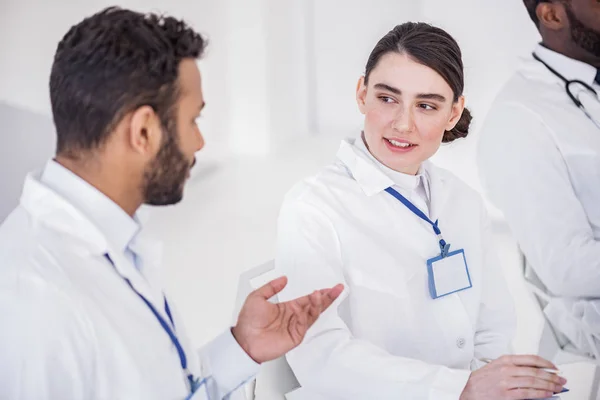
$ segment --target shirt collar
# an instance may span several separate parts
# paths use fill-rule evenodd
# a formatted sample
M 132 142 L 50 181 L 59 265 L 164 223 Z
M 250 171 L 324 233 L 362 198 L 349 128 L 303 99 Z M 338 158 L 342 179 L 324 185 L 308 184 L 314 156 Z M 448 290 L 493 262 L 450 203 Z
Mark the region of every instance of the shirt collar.
M 591 86 L 596 83 L 595 80 L 598 70 L 591 65 L 568 57 L 564 55 L 549 49 L 541 44 L 537 44 L 535 51 L 535 54 L 543 61 L 562 75 L 568 80 L 580 80 Z
M 394 185 L 402 189 L 409 191 L 416 190 L 419 184 L 423 184 L 427 196 L 429 199 L 429 188 L 425 172 L 425 168 L 421 166 L 417 175 L 411 175 L 402 173 L 391 169 L 380 162 L 372 155 L 366 147 L 361 137 L 358 138 L 342 141 L 337 156 L 339 160 L 347 166 L 355 180 L 358 182 L 364 192 L 369 196 L 376 194 Z
M 137 219 L 131 218 L 123 209 L 101 192 L 81 178 L 55 161 L 49 160 L 41 175 L 40 181 L 65 199 L 78 209 L 92 221 L 105 236 L 108 241 L 121 251 L 125 251 L 140 229 Z

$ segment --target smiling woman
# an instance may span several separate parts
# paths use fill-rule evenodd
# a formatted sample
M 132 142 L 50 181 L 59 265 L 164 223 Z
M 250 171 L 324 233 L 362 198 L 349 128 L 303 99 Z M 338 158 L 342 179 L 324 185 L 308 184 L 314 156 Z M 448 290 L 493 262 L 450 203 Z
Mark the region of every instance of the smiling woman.
M 458 178 L 428 161 L 443 143 L 467 136 L 471 115 L 465 108 L 463 68 L 460 48 L 447 32 L 424 23 L 407 23 L 395 27 L 377 43 L 368 60 L 364 76 L 359 79 L 356 94 L 357 105 L 364 118 L 364 129 L 357 139 L 342 142 L 336 162 L 313 177 L 297 184 L 287 195 L 280 213 L 276 265 L 291 281 L 279 298 L 283 300 L 343 281 L 346 289 L 337 305 L 324 314 L 297 349 L 286 356 L 301 386 L 294 399 L 372 399 L 455 400 L 544 398 L 561 390 L 561 379 L 534 367 L 552 368 L 552 364 L 535 356 L 502 357 L 508 350 L 514 327 L 514 316 L 510 296 L 495 257 L 485 206 L 479 195 Z M 477 371 L 483 358 L 495 360 Z
M 471 119 L 471 114 L 464 106 L 464 79 L 460 48 L 454 39 L 444 31 L 424 24 L 405 24 L 397 27 L 380 40 L 371 53 L 367 63 L 365 75 L 359 79 L 357 90 L 357 100 L 360 111 L 365 115 L 364 139 L 368 148 L 375 158 L 391 169 L 415 175 L 422 162 L 434 155 L 442 142 L 447 142 L 466 137 Z

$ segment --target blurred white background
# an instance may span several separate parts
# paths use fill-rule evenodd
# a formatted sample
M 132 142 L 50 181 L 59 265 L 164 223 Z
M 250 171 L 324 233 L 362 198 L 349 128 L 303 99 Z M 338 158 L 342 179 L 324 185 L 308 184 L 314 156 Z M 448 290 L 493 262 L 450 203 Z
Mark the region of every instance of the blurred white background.
M 313 173 L 334 159 L 340 138 L 357 135 L 363 122 L 354 101 L 355 86 L 375 42 L 395 25 L 410 20 L 431 22 L 449 31 L 461 45 L 465 64 L 467 105 L 476 117 L 469 138 L 441 149 L 435 162 L 449 169 L 479 190 L 474 152 L 479 128 L 497 91 L 518 65 L 519 57 L 527 55 L 540 37 L 529 19 L 521 0 L 209 0 L 120 0 L 117 5 L 141 11 L 157 11 L 183 18 L 210 40 L 208 51 L 200 63 L 207 105 L 200 124 L 208 145 L 198 155 L 198 165 L 189 183 L 184 201 L 177 206 L 151 210 L 147 228 L 165 241 L 165 265 L 170 293 L 185 318 L 191 337 L 199 346 L 230 325 L 239 273 L 273 257 L 276 232 L 276 219 L 283 194 L 298 180 Z M 17 203 L 25 172 L 40 167 L 54 151 L 54 135 L 48 93 L 48 78 L 56 45 L 71 25 L 113 3 L 103 0 L 0 0 L 0 141 L 0 222 Z M 520 278 L 518 255 L 507 231 L 498 221 L 499 250 L 517 306 L 520 327 L 514 345 L 517 352 L 534 352 L 542 320 Z M 581 379 L 587 369 L 571 373 Z M 576 388 L 569 399 L 580 398 Z

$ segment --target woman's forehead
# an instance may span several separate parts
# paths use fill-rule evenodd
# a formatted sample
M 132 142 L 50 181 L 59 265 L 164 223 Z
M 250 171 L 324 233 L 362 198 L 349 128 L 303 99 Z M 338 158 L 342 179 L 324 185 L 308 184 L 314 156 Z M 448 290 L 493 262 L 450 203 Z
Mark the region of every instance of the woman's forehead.
M 448 84 L 440 74 L 433 69 L 423 64 L 416 61 L 408 55 L 395 52 L 390 52 L 381 57 L 381 58 L 369 76 L 369 86 L 372 87 L 377 84 L 383 84 L 394 87 L 407 94 L 414 93 L 432 93 L 439 92 L 451 94 L 452 90 Z

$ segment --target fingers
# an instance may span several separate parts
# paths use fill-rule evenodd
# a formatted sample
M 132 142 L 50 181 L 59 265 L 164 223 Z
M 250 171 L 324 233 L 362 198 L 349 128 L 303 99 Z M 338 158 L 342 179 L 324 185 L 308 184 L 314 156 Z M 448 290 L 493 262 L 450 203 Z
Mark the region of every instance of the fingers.
M 327 309 L 339 296 L 343 292 L 344 286 L 341 284 L 339 284 L 329 289 L 323 289 L 312 293 L 309 297 L 311 303 L 309 319 L 310 326 L 314 323 L 321 313 Z
M 323 309 L 323 301 L 324 297 L 321 291 L 316 291 L 308 295 L 281 304 L 285 306 L 289 306 L 298 317 L 298 321 L 309 326 L 313 324 L 319 316 Z
M 332 288 L 328 289 L 321 290 L 321 292 L 324 296 L 323 305 L 323 311 L 327 309 L 340 295 L 343 291 L 344 289 L 344 285 L 340 284 L 338 284 Z
M 541 379 L 532 377 L 516 377 L 511 380 L 509 389 L 516 389 L 520 388 L 540 390 L 543 391 L 556 393 L 561 392 L 563 388 L 561 384 L 551 382 L 551 381 Z
M 311 295 L 308 295 L 291 300 L 291 302 L 293 302 L 297 303 L 300 307 L 305 308 L 311 304 L 311 297 L 309 297 L 313 294 L 309 294 Z
M 311 305 L 308 308 L 308 326 L 310 327 L 317 319 L 324 309 L 323 304 L 323 299 L 325 298 L 320 291 L 316 291 L 309 296 Z
M 254 291 L 250 296 L 256 295 L 268 300 L 269 299 L 283 290 L 287 284 L 287 277 L 283 276 L 269 282 L 263 286 Z
M 538 368 L 522 367 L 515 367 L 511 372 L 511 376 L 522 378 L 520 377 L 530 378 L 542 381 L 549 382 L 556 385 L 562 385 L 566 383 L 565 379 L 555 374 L 547 372 L 543 370 Z
M 341 283 L 331 288 L 318 290 L 306 296 L 300 297 L 283 304 L 288 304 L 293 305 L 292 309 L 298 317 L 303 316 L 297 319 L 298 324 L 301 321 L 306 324 L 307 329 L 314 324 L 322 312 L 330 306 L 339 296 L 343 291 L 344 287 Z
M 515 400 L 530 399 L 546 399 L 551 397 L 555 394 L 553 392 L 541 390 L 533 389 L 516 389 L 508 391 L 510 398 Z
M 546 368 L 553 369 L 557 370 L 558 369 L 554 364 L 547 360 L 538 356 L 534 355 L 511 355 L 502 357 L 499 359 L 515 365 L 529 367 Z
M 562 390 L 567 380 L 557 375 L 546 371 L 543 368 L 557 369 L 555 365 L 548 361 L 540 357 L 531 355 L 513 355 L 509 356 L 504 356 L 497 360 L 499 364 L 505 364 L 500 368 L 505 369 L 504 374 L 511 376 L 513 378 L 508 379 L 509 389 L 508 393 L 511 399 L 544 399 L 552 396 Z
M 335 287 L 327 289 L 322 289 L 318 291 L 323 297 L 323 304 L 322 311 L 328 308 L 339 296 L 343 291 L 344 287 L 341 283 L 335 286 Z M 300 297 L 291 301 L 295 301 L 303 307 L 311 303 L 310 296 L 314 295 L 314 291 L 312 294 L 306 296 Z
M 305 310 L 301 305 L 294 301 L 288 303 L 293 313 L 293 316 L 295 316 L 296 323 L 301 326 L 307 325 L 308 321 L 307 314 Z
M 331 301 L 329 297 L 320 290 L 314 292 L 307 296 L 294 300 L 294 303 L 298 305 L 301 309 L 301 313 L 305 315 L 305 319 L 307 326 L 307 328 L 313 325 L 325 308 L 324 304 L 330 305 Z

